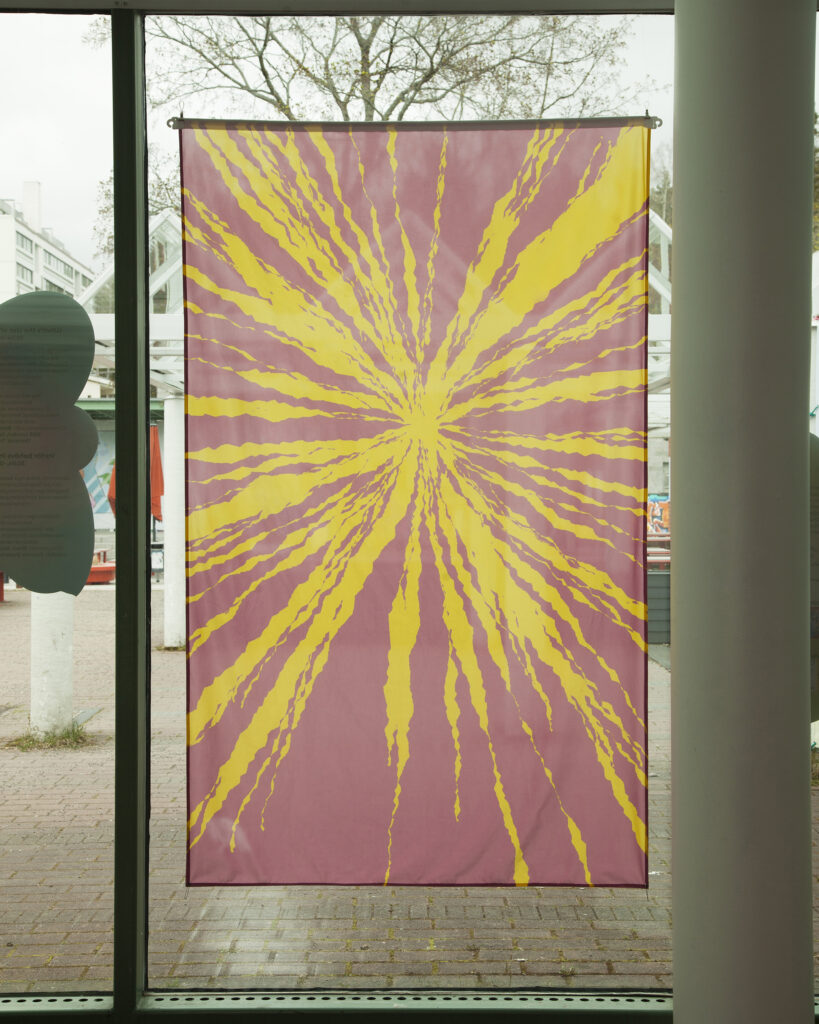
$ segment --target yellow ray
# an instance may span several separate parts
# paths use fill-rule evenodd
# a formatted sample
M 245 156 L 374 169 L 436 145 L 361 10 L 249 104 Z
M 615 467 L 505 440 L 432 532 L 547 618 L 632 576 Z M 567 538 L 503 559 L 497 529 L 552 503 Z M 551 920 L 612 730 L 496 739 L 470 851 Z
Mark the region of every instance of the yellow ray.
M 631 498 L 635 504 L 620 506 L 608 502 L 607 507 L 630 512 L 641 515 L 645 499 L 645 490 L 642 486 L 636 487 L 617 480 L 605 479 L 585 471 L 575 470 L 557 465 L 551 465 L 545 468 L 547 472 L 578 483 L 583 487 L 585 491 L 591 490 Z M 534 479 L 549 483 L 549 478 L 543 471 L 531 474 Z
M 389 336 L 392 326 L 385 300 L 386 281 L 368 237 L 357 222 L 341 193 L 341 181 L 334 157 L 321 129 L 312 128 L 300 134 L 300 140 L 308 140 L 321 156 L 339 209 L 334 209 L 307 169 L 294 130 L 282 135 L 267 135 L 260 137 L 261 149 L 268 147 L 284 156 L 295 175 L 295 184 L 287 193 L 289 199 L 301 212 L 303 196 L 309 202 L 311 211 L 327 232 L 338 253 L 340 266 L 349 267 L 358 290 L 359 301 L 369 317 L 366 327 L 368 340 L 379 347 L 382 338 Z M 353 234 L 356 246 L 348 244 L 341 229 L 342 225 Z M 284 188 L 284 181 L 279 181 L 279 187 Z
M 645 823 L 633 803 L 614 765 L 612 745 L 600 715 L 615 725 L 622 738 L 634 749 L 639 749 L 623 723 L 608 706 L 604 709 L 596 695 L 594 684 L 579 672 L 570 652 L 566 651 L 553 624 L 527 596 L 525 591 L 515 586 L 510 575 L 501 564 L 488 562 L 494 549 L 503 553 L 509 564 L 532 588 L 541 593 L 547 589 L 535 573 L 503 543 L 481 528 L 480 519 L 488 514 L 484 503 L 473 493 L 468 501 L 457 495 L 448 480 L 442 479 L 441 496 L 451 518 L 461 523 L 460 535 L 470 547 L 482 589 L 492 589 L 492 580 L 504 579 L 506 586 L 514 589 L 515 598 L 508 603 L 524 632 L 523 636 L 531 642 L 542 660 L 553 669 L 567 698 L 580 715 L 606 779 L 641 848 L 645 849 L 646 834 Z M 551 587 L 550 605 L 564 621 L 570 622 L 574 619 L 565 603 Z M 578 625 L 576 635 L 590 652 L 592 646 L 583 638 Z M 637 776 L 644 786 L 645 775 L 641 774 Z M 480 544 L 469 539 L 481 536 Z
M 305 465 L 322 466 L 341 465 L 344 459 L 356 455 L 368 455 L 384 444 L 395 441 L 399 438 L 399 431 L 388 430 L 374 437 L 359 439 L 332 439 L 320 441 L 238 445 L 228 444 L 219 446 L 218 462 L 233 467 L 224 471 L 206 476 L 195 476 L 193 466 L 204 461 L 203 470 L 209 469 L 208 463 L 217 461 L 216 450 L 211 448 L 203 459 L 199 459 L 196 453 L 189 453 L 189 481 L 199 484 L 208 484 L 215 481 L 244 480 L 252 476 L 272 473 L 282 469 L 293 468 Z M 265 454 L 269 456 L 251 464 L 241 461 Z
M 474 397 L 453 405 L 440 417 L 442 423 L 454 422 L 466 415 L 484 412 L 520 412 L 541 408 L 552 402 L 557 403 L 572 401 L 587 403 L 602 401 L 635 393 L 645 388 L 647 379 L 646 370 L 641 369 L 590 372 L 582 376 L 565 378 L 544 384 L 535 379 L 521 379 L 498 388 L 485 395 Z
M 436 195 L 433 213 L 432 233 L 426 262 L 427 282 L 421 306 L 423 329 L 418 333 L 422 340 L 422 357 L 418 359 L 419 366 L 431 343 L 431 337 L 436 258 L 440 247 L 441 223 L 442 206 L 446 183 L 448 136 L 447 131 L 443 129 L 436 186 Z
M 515 600 L 504 604 L 510 614 L 525 608 L 534 623 L 541 613 L 529 595 L 530 591 L 538 596 L 550 614 L 543 624 L 548 636 L 548 645 L 558 645 L 576 669 L 572 654 L 565 648 L 553 621 L 555 616 L 568 625 L 578 643 L 592 654 L 614 682 L 619 683 L 618 678 L 584 636 L 578 620 L 558 590 L 547 583 L 543 570 L 529 563 L 534 553 L 536 560 L 551 566 L 551 562 L 562 563 L 562 557 L 556 547 L 521 525 L 519 519 L 507 510 L 494 508 L 481 490 L 470 485 L 463 478 L 459 478 L 459 485 L 463 493 L 457 493 L 450 479 L 441 479 L 441 499 L 447 501 L 448 516 L 469 525 L 465 537 L 481 536 L 480 544 L 475 543 L 475 564 L 484 566 L 480 574 L 483 586 L 490 585 L 492 580 L 500 580 L 515 593 Z M 644 651 L 641 635 L 627 628 L 632 637 Z M 518 588 L 512 579 L 520 579 L 529 589 Z M 612 619 L 617 625 L 624 627 L 622 620 L 618 615 Z M 486 567 L 485 559 L 494 559 L 491 571 Z M 638 608 L 642 610 L 645 606 L 638 602 Z M 499 536 L 492 531 L 493 524 Z
M 351 127 L 349 134 L 354 149 L 358 158 L 358 169 L 361 193 L 369 205 L 372 236 L 375 242 L 379 263 L 382 269 L 383 290 L 383 298 L 388 308 L 390 328 L 382 341 L 388 360 L 394 372 L 401 383 L 406 394 L 411 394 L 414 374 L 413 364 L 405 348 L 402 318 L 399 313 L 393 277 L 386 251 L 379 222 L 377 209 L 370 196 L 365 183 L 365 168 L 354 131 Z
M 530 875 L 494 751 L 489 721 L 485 690 L 480 669 L 475 653 L 473 629 L 454 582 L 444 562 L 441 542 L 437 533 L 438 525 L 432 516 L 428 515 L 426 524 L 442 589 L 444 618 L 449 634 L 452 647 L 457 656 L 469 690 L 471 703 L 478 717 L 479 724 L 486 738 L 495 781 L 494 793 L 514 854 L 513 878 L 516 885 L 523 886 L 528 884 Z
M 595 591 L 608 609 L 615 624 L 624 628 L 643 650 L 645 645 L 640 634 L 624 622 L 617 608 L 641 621 L 645 621 L 645 604 L 634 599 L 614 583 L 608 574 L 598 567 L 584 563 L 563 554 L 558 544 L 539 533 L 519 514 L 507 513 L 505 508 L 499 519 L 503 529 L 530 557 L 534 557 L 552 567 L 565 571 Z M 581 538 L 598 540 L 613 548 L 611 542 L 599 537 L 587 527 L 559 517 L 532 492 L 511 483 L 497 474 L 486 474 L 493 484 L 523 498 L 553 526 Z M 491 515 L 491 510 L 483 491 L 462 474 L 459 480 L 472 499 L 480 501 Z
M 295 285 L 278 270 L 259 261 L 242 239 L 226 231 L 218 242 L 199 233 L 196 239 L 204 250 L 215 252 L 228 265 L 239 272 L 248 287 L 244 289 L 221 287 L 200 270 L 189 263 L 184 266 L 185 278 L 236 308 L 279 342 L 309 356 L 314 362 L 341 376 L 356 373 L 367 387 L 399 409 L 403 406 L 402 390 L 392 375 L 375 365 L 370 355 L 362 348 L 346 325 L 337 319 L 308 292 Z M 223 314 L 213 314 L 214 319 L 230 319 Z M 211 215 L 204 209 L 201 216 L 206 219 Z
M 294 608 L 309 608 L 308 601 L 301 603 L 301 593 L 311 594 L 312 583 L 318 581 L 319 590 L 328 584 L 341 542 L 352 545 L 344 531 L 352 526 L 359 530 L 362 522 L 374 510 L 380 489 L 372 489 L 364 496 L 352 492 L 349 485 L 332 498 L 306 514 L 323 513 L 319 519 L 288 533 L 280 539 L 274 551 L 250 558 L 237 569 L 221 576 L 209 589 L 220 584 L 228 577 L 239 578 L 274 558 L 278 560 L 272 569 L 255 575 L 242 592 L 235 597 L 229 607 L 213 616 L 191 633 L 189 651 L 191 655 L 214 634 L 233 620 L 245 601 L 260 587 L 282 573 L 302 564 L 326 547 L 327 553 L 319 568 L 311 577 L 303 591 L 296 587 L 287 606 L 287 613 L 293 616 L 288 631 L 298 626 L 301 620 Z M 235 558 L 258 545 L 254 537 L 248 544 L 239 546 L 224 558 Z M 354 540 L 359 539 L 359 532 L 352 533 Z M 258 542 L 266 540 L 267 534 L 263 534 Z M 196 596 L 205 596 L 207 590 Z
M 299 419 L 315 417 L 331 418 L 334 414 L 326 410 L 306 408 L 272 399 L 249 400 L 212 395 L 197 395 L 187 394 L 185 398 L 186 413 L 190 416 L 205 416 L 234 418 L 240 416 L 254 416 L 272 423 L 276 423 L 291 419 Z
M 232 546 L 242 542 L 242 538 L 246 537 L 252 528 L 257 527 L 262 517 L 258 515 L 255 519 L 239 525 L 231 524 L 231 529 L 222 529 L 207 538 L 208 543 L 190 544 L 186 555 L 187 572 L 189 584 L 189 601 L 194 600 L 196 595 L 190 593 L 194 588 L 194 578 L 198 571 L 217 566 L 225 560 L 224 553 L 232 551 Z
M 364 454 L 372 446 L 378 447 L 382 440 L 393 441 L 398 435 L 393 432 L 387 432 L 374 438 L 351 439 L 339 438 L 324 438 L 317 440 L 304 440 L 261 442 L 248 440 L 238 444 L 230 443 L 189 450 L 186 457 L 192 462 L 220 465 L 233 465 L 240 460 L 262 457 L 280 458 L 294 465 L 305 463 L 329 463 L 347 455 Z
M 515 607 L 525 595 L 512 579 L 506 566 L 493 556 L 491 534 L 480 527 L 481 539 L 477 544 L 472 541 L 477 532 L 460 515 L 462 509 L 447 505 L 446 497 L 454 494 L 445 481 L 440 488 L 443 513 L 437 517 L 447 546 L 449 557 L 465 598 L 477 614 L 485 635 L 488 653 L 499 671 L 505 687 L 514 702 L 521 725 L 554 791 L 568 828 L 571 842 L 583 870 L 586 883 L 591 884 L 586 845 L 579 828 L 562 803 L 552 773 L 547 766 L 531 727 L 523 715 L 513 689 L 509 663 L 504 649 L 503 630 L 504 609 L 509 606 Z M 467 547 L 477 579 L 476 586 L 459 553 L 453 522 L 458 522 L 461 527 L 458 534 Z M 545 698 L 533 674 L 529 680 Z
M 470 468 L 471 474 L 495 486 L 502 491 L 523 498 L 538 514 L 544 517 L 551 527 L 568 532 L 581 539 L 596 541 L 615 549 L 615 543 L 607 537 L 603 536 L 590 526 L 576 522 L 561 515 L 536 492 L 507 477 L 485 467 L 479 467 L 473 464 Z M 465 481 L 469 481 L 469 475 L 459 471 L 455 462 L 448 462 L 453 472 Z
M 522 166 L 506 194 L 497 201 L 480 243 L 477 256 L 468 269 L 456 313 L 436 354 L 429 371 L 429 386 L 435 389 L 442 387 L 451 351 L 454 345 L 466 336 L 467 327 L 476 315 L 481 303 L 505 260 L 512 236 L 518 227 L 520 217 L 536 196 L 541 184 L 541 171 L 549 160 L 555 158 L 558 144 L 565 144 L 561 128 L 535 130 L 530 137 Z
M 188 365 L 197 363 L 214 366 L 222 372 L 240 375 L 244 373 L 286 373 L 288 378 L 293 380 L 298 388 L 302 381 L 305 395 L 332 394 L 335 401 L 341 400 L 354 404 L 357 409 L 360 403 L 371 403 L 372 408 L 388 410 L 394 410 L 395 402 L 390 398 L 389 389 L 384 379 L 362 373 L 357 378 L 357 384 L 367 392 L 357 390 L 351 395 L 341 387 L 321 386 L 310 378 L 291 370 L 283 371 L 271 366 L 238 344 L 230 344 L 226 341 L 186 331 L 187 342 L 199 342 L 198 351 L 203 344 L 212 346 L 218 355 L 207 361 L 203 356 L 187 355 Z M 255 322 L 250 326 L 224 314 L 203 310 L 189 299 L 185 304 L 187 310 L 196 314 L 202 322 L 212 319 L 223 325 L 228 324 L 235 336 L 251 331 L 255 338 L 266 336 L 294 347 L 298 345 L 298 338 L 285 338 L 270 325 Z M 251 369 L 243 372 L 225 360 L 227 353 L 240 355 Z M 292 395 L 292 388 L 285 393 Z
M 388 374 L 378 370 L 340 323 L 318 307 L 314 299 L 292 285 L 273 268 L 265 268 L 264 274 L 251 275 L 255 291 L 222 287 L 193 265 L 187 264 L 184 269 L 186 279 L 214 296 L 235 307 L 262 327 L 278 341 L 305 354 L 318 365 L 342 377 L 357 371 L 371 389 L 385 395 L 395 408 L 404 408 L 406 404 L 398 383 Z M 230 248 L 238 250 L 227 257 L 232 264 L 247 265 L 248 254 L 243 244 L 238 242 Z M 275 323 L 275 332 L 269 329 Z
M 641 211 L 646 201 L 645 186 L 641 176 L 639 182 L 630 170 L 645 159 L 647 130 L 639 127 L 622 129 L 611 149 L 605 168 L 549 227 L 520 252 L 502 287 L 470 322 L 469 337 L 446 371 L 445 379 L 451 384 L 461 380 L 485 351 L 520 325 L 532 307 L 533 298 L 548 295 L 556 286 L 576 273 L 582 264 L 601 244 L 617 235 L 624 224 Z
M 394 217 L 400 234 L 404 271 L 403 280 L 407 295 L 407 312 L 411 337 L 415 339 L 415 367 L 420 366 L 423 357 L 422 346 L 420 300 L 417 283 L 417 259 L 404 227 L 397 191 L 398 173 L 398 165 L 396 155 L 397 130 L 390 127 L 387 131 L 387 153 L 392 174 L 392 192 L 394 207 Z
M 425 497 L 416 491 L 409 538 L 406 547 L 403 568 L 398 590 L 391 606 L 388 621 L 389 644 L 387 674 L 384 686 L 384 693 L 387 722 L 385 729 L 389 765 L 395 765 L 395 786 L 393 806 L 387 837 L 387 865 L 384 883 L 388 885 L 391 867 L 392 832 L 400 800 L 402 774 L 409 758 L 409 731 L 414 709 L 411 682 L 410 659 L 420 628 L 420 605 L 419 592 L 422 563 L 420 541 L 421 507 Z
M 466 387 L 478 387 L 491 381 L 519 375 L 530 365 L 556 349 L 588 340 L 644 309 L 647 279 L 642 252 L 632 260 L 609 272 L 594 290 L 586 293 L 564 306 L 550 309 L 537 321 L 524 331 L 518 330 L 506 338 L 491 339 L 487 352 L 494 348 L 495 352 L 479 366 L 470 368 L 461 379 L 452 381 L 451 389 L 453 393 Z M 633 266 L 638 267 L 619 288 L 613 287 L 613 282 L 624 270 Z M 482 344 L 482 334 L 478 333 L 476 337 L 477 344 Z M 605 353 L 599 352 L 595 358 L 601 358 Z
M 252 685 L 266 662 L 281 643 L 313 615 L 318 604 L 347 569 L 351 556 L 355 554 L 373 519 L 377 517 L 381 502 L 397 471 L 395 462 L 370 491 L 333 508 L 326 532 L 320 530 L 306 538 L 304 547 L 290 555 L 283 568 L 290 568 L 320 550 L 323 541 L 327 546 L 321 561 L 310 573 L 304 582 L 296 585 L 284 608 L 272 616 L 260 637 L 253 639 L 234 663 L 203 689 L 195 708 L 188 714 L 188 733 L 190 745 L 200 741 L 206 728 L 217 723 L 241 686 L 250 678 Z M 204 625 L 196 638 L 198 644 L 206 642 L 226 621 L 218 617 Z M 228 614 L 235 613 L 235 607 Z
M 548 489 L 548 496 L 540 498 L 546 507 L 563 510 L 577 517 L 589 520 L 602 530 L 619 534 L 627 539 L 633 549 L 635 538 L 634 533 L 614 525 L 609 518 L 603 518 L 595 515 L 592 509 L 615 510 L 631 513 L 641 520 L 643 515 L 644 493 L 642 489 L 629 488 L 638 492 L 640 504 L 631 506 L 616 505 L 613 501 L 596 500 L 585 490 L 576 490 L 559 482 L 545 472 L 537 472 L 522 463 L 527 462 L 534 463 L 540 469 L 541 465 L 533 460 L 516 459 L 499 457 L 497 452 L 452 441 L 452 449 L 462 457 L 469 466 L 468 474 L 495 483 L 501 476 L 505 480 L 510 479 L 506 471 L 511 468 L 517 468 L 525 479 Z M 616 491 L 618 486 L 607 481 L 599 481 L 589 474 L 581 474 L 588 488 L 593 490 L 595 481 L 601 485 L 598 489 L 606 491 Z M 494 456 L 499 468 L 497 472 L 489 471 L 475 461 L 475 455 L 486 457 Z M 623 553 L 632 561 L 638 561 L 638 555 L 627 549 Z M 522 485 L 524 490 L 535 493 L 530 486 Z M 559 500 L 561 496 L 572 500 L 566 501 Z M 555 475 L 562 475 L 556 469 Z
M 546 434 L 537 436 L 499 431 L 486 430 L 482 431 L 466 430 L 454 424 L 448 430 L 457 431 L 466 439 L 476 438 L 509 448 L 524 448 L 531 451 L 553 452 L 566 455 L 601 456 L 607 459 L 625 459 L 643 462 L 646 456 L 645 443 L 645 432 L 633 431 L 628 428 L 617 428 L 589 433 L 576 431 L 563 434 Z
M 498 457 L 496 450 L 458 445 L 457 450 L 462 451 L 468 457 L 470 453 L 496 458 L 503 467 L 516 467 L 535 483 L 545 486 L 587 505 L 597 508 L 628 512 L 642 519 L 645 499 L 645 488 L 631 486 L 620 481 L 601 478 L 589 472 L 572 470 L 556 465 L 545 466 L 537 460 L 525 457 L 511 458 Z M 632 504 L 616 504 L 613 499 L 601 500 L 592 497 L 591 490 L 633 499 Z M 578 490 L 553 478 L 561 477 L 579 484 Z
M 346 479 L 377 470 L 386 459 L 394 458 L 402 443 L 397 440 L 389 444 L 348 457 L 337 464 L 302 472 L 279 473 L 272 477 L 262 477 L 254 479 L 234 497 L 203 510 L 191 513 L 187 518 L 187 537 L 194 540 L 209 534 L 211 530 L 227 521 L 236 521 L 264 513 L 274 515 L 288 508 L 298 506 L 320 487 L 330 484 L 337 484 Z
M 454 652 L 450 641 L 443 691 L 445 710 L 453 741 L 454 753 L 454 817 L 457 822 L 460 818 L 460 798 L 459 787 L 462 764 L 459 724 L 460 714 L 456 686 L 459 674 Z
M 190 847 L 194 846 L 204 834 L 209 823 L 244 777 L 253 762 L 285 719 L 292 701 L 296 698 L 299 681 L 304 680 L 292 719 L 292 728 L 296 729 L 313 684 L 325 665 L 330 642 L 353 612 L 356 597 L 371 574 L 375 561 L 394 536 L 399 523 L 404 518 L 411 499 L 416 468 L 412 460 L 404 457 L 397 472 L 395 485 L 384 506 L 382 515 L 374 522 L 364 538 L 357 553 L 324 603 L 321 614 L 314 617 L 304 637 L 278 673 L 276 683 L 264 699 L 248 725 L 239 736 L 229 757 L 219 770 L 217 778 L 210 792 L 193 810 L 189 819 Z M 250 798 L 248 793 L 235 820 L 234 826 Z M 268 648 L 263 635 L 258 640 L 261 650 Z
M 206 360 L 201 357 L 189 357 L 189 362 L 196 362 L 245 381 L 295 401 L 307 401 L 340 406 L 360 413 L 377 412 L 383 416 L 393 411 L 387 402 L 377 396 L 322 384 L 292 370 L 284 371 L 262 370 L 258 369 L 240 370 L 234 367 Z
M 354 267 L 359 264 L 360 255 L 345 244 L 332 210 L 305 169 L 291 131 L 285 138 L 268 134 L 262 147 L 259 134 L 247 136 L 248 145 L 262 166 L 249 160 L 226 131 L 198 132 L 197 141 L 208 154 L 226 186 L 242 209 L 251 216 L 282 249 L 298 262 L 323 293 L 332 298 L 368 340 L 375 345 L 387 334 L 388 322 L 384 317 L 371 324 L 363 315 L 360 293 L 356 295 L 356 286 L 368 288 L 377 306 L 381 288 L 387 283 L 360 230 L 356 231 L 360 254 L 370 257 L 366 274 L 360 266 L 359 273 L 348 279 L 343 270 L 348 263 Z M 289 189 L 266 154 L 276 148 L 285 156 L 296 177 L 295 187 Z M 337 259 L 320 233 L 309 229 L 310 217 L 304 202 L 310 202 L 310 210 L 328 232 L 341 257 Z M 249 184 L 250 194 L 244 191 L 234 168 L 239 168 Z M 319 132 L 308 134 L 314 143 Z M 351 216 L 347 222 L 356 228 Z
M 280 645 L 315 614 L 327 594 L 331 593 L 357 551 L 373 519 L 377 518 L 385 491 L 392 485 L 397 469 L 393 466 L 378 487 L 366 495 L 334 509 L 327 535 L 316 539 L 325 541 L 326 546 L 320 562 L 302 583 L 295 586 L 284 608 L 272 616 L 264 630 L 265 644 L 252 640 L 242 656 L 202 691 L 195 708 L 188 716 L 189 744 L 199 742 L 207 728 L 218 723 L 229 703 L 234 700 L 243 685 L 248 692 Z M 308 543 L 307 548 L 295 549 L 284 568 L 292 567 L 321 548 Z M 212 619 L 205 627 L 212 634 L 223 624 Z M 276 575 L 279 567 L 270 575 Z

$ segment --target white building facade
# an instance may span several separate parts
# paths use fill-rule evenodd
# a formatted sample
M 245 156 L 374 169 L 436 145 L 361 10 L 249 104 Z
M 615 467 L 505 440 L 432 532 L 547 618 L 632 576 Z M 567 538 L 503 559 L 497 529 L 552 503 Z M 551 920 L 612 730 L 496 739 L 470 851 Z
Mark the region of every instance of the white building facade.
M 38 182 L 24 182 L 22 203 L 10 200 L 0 200 L 0 302 L 21 294 L 37 290 L 53 291 L 77 297 L 89 287 L 94 275 L 90 268 L 72 256 L 49 228 L 44 228 L 42 224 L 40 186 Z

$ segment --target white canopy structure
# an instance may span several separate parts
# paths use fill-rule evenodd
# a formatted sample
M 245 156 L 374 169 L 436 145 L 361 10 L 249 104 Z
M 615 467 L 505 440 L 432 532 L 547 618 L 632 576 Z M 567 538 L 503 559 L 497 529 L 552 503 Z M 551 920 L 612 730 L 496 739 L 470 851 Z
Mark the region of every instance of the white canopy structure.
M 649 294 L 660 307 L 660 313 L 648 313 L 648 437 L 668 438 L 670 433 L 671 283 L 670 277 L 672 232 L 670 226 L 652 209 L 649 213 Z
M 183 363 L 184 349 L 183 293 L 182 276 L 182 227 L 180 218 L 175 212 L 167 210 L 152 217 L 149 223 L 150 255 L 149 295 L 150 299 L 149 327 L 150 345 L 150 384 L 157 389 L 157 398 L 182 394 L 184 377 Z M 78 299 L 90 315 L 96 340 L 95 366 L 114 366 L 114 315 L 112 301 L 114 266 L 112 261 Z

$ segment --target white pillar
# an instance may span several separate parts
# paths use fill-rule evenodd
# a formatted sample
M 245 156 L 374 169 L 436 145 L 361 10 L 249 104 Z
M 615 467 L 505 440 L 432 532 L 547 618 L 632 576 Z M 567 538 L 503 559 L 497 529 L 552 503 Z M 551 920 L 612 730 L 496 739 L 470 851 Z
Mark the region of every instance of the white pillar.
M 73 652 L 74 596 L 61 592 L 50 594 L 31 593 L 30 619 L 31 654 L 30 667 L 30 729 L 39 734 L 68 729 L 73 723 Z
M 164 483 L 165 487 L 163 507 L 164 545 L 164 642 L 166 647 L 180 647 L 186 643 L 185 523 L 185 467 L 184 398 L 180 396 L 164 399 Z
M 676 0 L 676 46 L 672 389 L 672 448 L 674 548 L 672 579 L 672 647 L 674 1014 L 676 1024 L 794 1024 L 813 1021 L 809 755 L 808 418 L 815 2 L 810 0 Z

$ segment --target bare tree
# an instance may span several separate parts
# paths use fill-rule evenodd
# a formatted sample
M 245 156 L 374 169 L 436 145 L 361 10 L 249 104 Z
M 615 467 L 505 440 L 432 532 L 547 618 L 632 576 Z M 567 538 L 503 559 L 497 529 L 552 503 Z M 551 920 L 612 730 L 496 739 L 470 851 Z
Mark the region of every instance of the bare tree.
M 448 16 L 295 17 L 167 16 L 147 18 L 149 93 L 153 105 L 176 110 L 189 101 L 206 106 L 209 93 L 219 95 L 219 113 L 228 101 L 232 113 L 288 120 L 402 120 L 406 118 L 489 119 L 629 113 L 640 89 L 623 90 L 620 80 L 622 49 L 629 36 L 630 19 L 546 15 Z M 88 40 L 99 43 L 107 33 L 107 20 L 98 18 Z M 195 111 L 212 116 L 215 110 Z
M 622 52 L 630 31 L 629 19 L 568 16 L 379 16 L 357 17 L 166 16 L 146 18 L 149 99 L 154 110 L 198 116 L 236 116 L 288 120 L 322 120 L 487 119 L 530 118 L 634 113 L 639 96 L 645 101 L 646 82 L 624 89 L 621 83 Z M 178 171 L 174 157 L 151 153 L 149 193 L 152 211 L 177 205 Z M 101 254 L 110 249 L 110 209 L 102 210 L 96 231 Z M 108 36 L 108 18 L 97 18 L 85 39 L 92 44 L 102 44 Z M 101 205 L 111 207 L 111 184 L 101 185 Z
M 174 210 L 181 215 L 178 153 L 163 152 L 151 144 L 148 151 L 148 211 L 149 217 L 166 209 Z M 98 211 L 94 229 L 95 255 L 107 259 L 112 258 L 114 251 L 113 175 L 113 169 L 106 178 L 97 184 Z
M 651 207 L 670 227 L 672 223 L 673 178 L 673 155 L 668 140 L 664 143 L 656 144 L 652 143 L 651 164 L 651 179 L 649 201 Z

